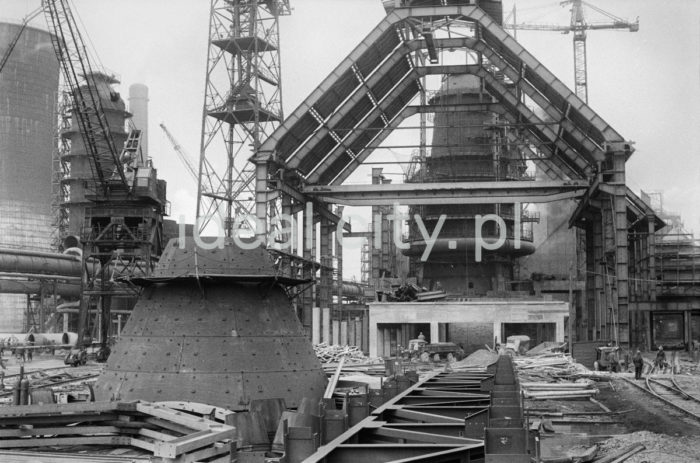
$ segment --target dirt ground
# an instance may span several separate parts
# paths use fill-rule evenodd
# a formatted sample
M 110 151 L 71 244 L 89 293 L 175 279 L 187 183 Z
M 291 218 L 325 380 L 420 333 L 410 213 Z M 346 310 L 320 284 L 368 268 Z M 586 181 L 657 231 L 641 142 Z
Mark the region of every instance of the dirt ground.
M 597 399 L 613 411 L 625 411 L 616 418 L 623 422 L 624 427 L 628 430 L 628 434 L 619 435 L 602 443 L 599 450 L 598 457 L 609 454 L 635 443 L 640 443 L 646 446 L 645 450 L 624 461 L 628 463 L 700 463 L 700 422 L 681 413 L 626 382 L 620 379 L 611 381 L 612 387 L 602 384 Z M 692 375 L 692 381 L 700 384 L 700 376 Z
M 631 432 L 638 431 L 646 431 L 673 436 L 700 436 L 700 422 L 689 417 L 677 411 L 660 401 L 652 398 L 647 394 L 622 380 L 616 380 L 612 382 L 614 389 L 605 384 L 600 384 L 600 392 L 596 399 L 614 411 L 626 411 L 618 417 Z

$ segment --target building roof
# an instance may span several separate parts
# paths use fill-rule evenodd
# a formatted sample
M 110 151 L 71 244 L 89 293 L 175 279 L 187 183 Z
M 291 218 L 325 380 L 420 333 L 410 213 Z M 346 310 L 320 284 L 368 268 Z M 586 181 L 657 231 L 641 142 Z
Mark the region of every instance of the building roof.
M 393 9 L 330 74 L 261 146 L 257 156 L 278 163 L 288 171 L 295 171 L 307 184 L 336 185 L 343 182 L 402 121 L 420 111 L 430 112 L 414 102 L 421 91 L 421 78 L 430 75 L 472 74 L 481 78 L 485 89 L 494 99 L 486 104 L 489 111 L 500 113 L 508 121 L 521 124 L 527 138 L 536 149 L 530 154 L 551 179 L 577 179 L 589 177 L 598 170 L 598 163 L 605 161 L 608 143 L 624 142 L 624 138 L 570 90 L 481 9 L 475 6 L 430 6 Z M 476 64 L 447 65 L 418 59 L 415 51 L 425 51 L 432 59 L 438 49 L 463 50 L 478 53 L 481 57 Z M 472 33 L 457 35 L 455 25 Z M 529 96 L 529 104 L 522 103 L 521 94 Z

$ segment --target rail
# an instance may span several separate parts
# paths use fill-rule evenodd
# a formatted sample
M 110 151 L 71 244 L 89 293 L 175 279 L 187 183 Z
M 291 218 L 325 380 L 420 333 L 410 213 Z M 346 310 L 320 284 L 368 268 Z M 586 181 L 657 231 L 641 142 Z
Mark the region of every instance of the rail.
M 685 400 L 692 400 L 695 404 L 700 404 L 700 399 L 697 398 L 688 393 L 679 386 L 675 380 L 675 378 L 667 379 L 672 385 L 665 384 L 658 378 L 651 378 L 647 377 L 645 381 L 646 388 L 627 378 L 621 378 L 621 379 L 669 405 L 680 412 L 697 420 L 700 421 L 700 414 L 694 412 L 688 409 L 688 404 L 683 405 L 683 406 L 665 397 L 651 386 L 653 384 L 663 387 L 681 398 Z M 697 409 L 700 410 L 700 405 Z

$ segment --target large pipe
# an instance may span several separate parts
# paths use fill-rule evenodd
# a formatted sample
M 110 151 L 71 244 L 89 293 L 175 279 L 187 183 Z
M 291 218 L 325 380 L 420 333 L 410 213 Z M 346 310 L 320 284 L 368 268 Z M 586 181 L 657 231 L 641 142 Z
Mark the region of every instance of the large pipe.
M 40 294 L 42 282 L 34 280 L 0 280 L 0 293 L 9 294 Z M 79 284 L 61 283 L 50 284 L 45 287 L 47 295 L 53 295 L 55 289 L 55 294 L 64 297 L 79 297 L 81 292 Z
M 68 332 L 63 332 L 61 333 L 30 333 L 26 335 L 25 342 L 32 342 L 36 346 L 59 345 L 68 345 L 73 346 L 76 344 L 78 337 L 78 333 Z
M 81 277 L 81 258 L 77 256 L 67 255 L 63 254 L 0 248 L 0 272 L 30 274 L 54 275 L 78 277 Z
M 364 296 L 364 286 L 358 283 L 348 282 L 343 281 L 342 286 L 342 292 L 343 296 L 348 297 L 352 297 L 359 298 Z M 335 281 L 333 285 L 334 287 L 334 291 L 337 287 L 337 283 Z

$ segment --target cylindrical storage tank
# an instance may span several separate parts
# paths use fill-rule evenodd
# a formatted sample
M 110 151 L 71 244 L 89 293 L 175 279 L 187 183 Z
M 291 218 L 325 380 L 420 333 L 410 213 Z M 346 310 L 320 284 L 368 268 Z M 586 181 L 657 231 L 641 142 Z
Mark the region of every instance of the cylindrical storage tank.
M 52 157 L 56 127 L 55 108 L 57 98 L 59 67 L 48 31 L 26 26 L 0 75 L 0 246 L 49 251 L 51 245 L 52 223 L 51 207 L 52 199 Z M 26 305 L 26 295 L 0 295 L 0 318 L 3 322 L 3 329 L 19 333 L 24 329 L 24 316 Z M 4 56 L 8 46 L 20 31 L 21 25 L 2 22 L 0 26 L 0 56 Z
M 145 84 L 136 83 L 129 86 L 129 95 L 128 99 L 129 107 L 129 111 L 132 115 L 132 120 L 135 127 L 141 131 L 141 151 L 142 156 L 138 161 L 138 166 L 144 166 L 148 157 L 148 88 Z

